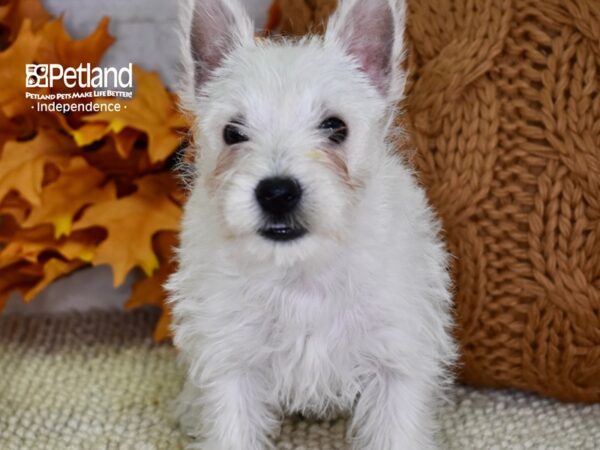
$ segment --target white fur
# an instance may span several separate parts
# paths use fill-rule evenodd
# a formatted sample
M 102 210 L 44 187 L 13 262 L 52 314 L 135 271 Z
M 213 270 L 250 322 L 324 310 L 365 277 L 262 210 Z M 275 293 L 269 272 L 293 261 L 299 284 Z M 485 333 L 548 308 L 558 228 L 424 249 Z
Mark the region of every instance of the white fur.
M 361 46 L 352 45 L 372 24 L 364 15 L 391 14 L 389 0 L 368 0 L 379 7 L 363 9 L 360 0 L 345 0 L 324 38 L 311 37 L 298 41 L 260 41 L 248 36 L 245 12 L 234 0 L 199 0 L 195 17 L 206 25 L 202 12 L 223 7 L 241 20 L 208 28 L 233 27 L 219 65 L 210 68 L 196 60 L 196 93 L 186 101 L 196 120 L 197 174 L 185 209 L 179 254 L 179 269 L 168 282 L 174 317 L 174 341 L 187 368 L 187 383 L 177 403 L 183 426 L 198 439 L 189 446 L 205 450 L 263 450 L 273 448 L 272 439 L 284 414 L 294 412 L 320 417 L 347 410 L 352 416 L 348 438 L 355 450 L 434 449 L 435 409 L 455 358 L 455 347 L 449 333 L 451 301 L 446 251 L 438 237 L 439 226 L 413 174 L 394 152 L 389 140 L 391 116 L 404 79 L 398 69 L 404 14 L 402 5 L 395 4 L 391 31 L 380 33 L 379 39 L 394 39 L 389 70 L 377 73 L 379 62 L 360 54 Z M 303 185 L 302 212 L 309 234 L 293 242 L 274 243 L 256 234 L 263 220 L 253 191 L 260 180 L 273 175 L 293 176 Z M 349 139 L 336 150 L 347 166 L 349 181 L 330 164 L 323 149 L 329 144 L 317 127 L 329 115 L 341 116 L 349 127 Z M 223 174 L 212 176 L 226 148 L 222 138 L 223 127 L 235 117 L 244 117 L 244 131 L 251 139 L 236 150 L 234 161 Z M 202 32 L 192 20 L 192 35 Z

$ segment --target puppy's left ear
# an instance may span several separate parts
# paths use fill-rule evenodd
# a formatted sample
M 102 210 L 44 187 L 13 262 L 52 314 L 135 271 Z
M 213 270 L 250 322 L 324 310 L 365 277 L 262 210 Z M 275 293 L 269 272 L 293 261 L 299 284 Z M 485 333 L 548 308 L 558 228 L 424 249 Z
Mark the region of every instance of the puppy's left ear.
M 403 42 L 406 9 L 404 0 L 342 0 L 338 9 L 331 18 L 325 34 L 325 43 L 341 45 L 346 52 L 355 58 L 374 86 L 383 97 L 390 102 L 395 102 L 401 99 L 403 92 L 405 81 L 404 75 L 400 68 L 404 47 Z

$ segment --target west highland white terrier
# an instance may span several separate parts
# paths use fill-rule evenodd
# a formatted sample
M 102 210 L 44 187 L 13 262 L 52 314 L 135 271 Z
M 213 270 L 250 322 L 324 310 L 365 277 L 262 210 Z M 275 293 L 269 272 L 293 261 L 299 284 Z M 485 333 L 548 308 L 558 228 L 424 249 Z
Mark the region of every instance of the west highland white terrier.
M 328 417 L 340 411 L 349 411 L 348 441 L 355 450 L 435 449 L 436 404 L 443 393 L 457 351 L 449 332 L 452 324 L 447 255 L 438 236 L 439 226 L 411 170 L 394 151 L 392 141 L 395 106 L 401 98 L 405 79 L 401 70 L 405 9 L 399 0 L 345 0 L 332 18 L 323 37 L 266 40 L 255 38 L 253 24 L 242 6 L 233 0 L 196 0 L 188 40 L 193 61 L 194 91 L 187 103 L 195 118 L 196 174 L 185 209 L 178 257 L 179 269 L 168 281 L 174 317 L 174 342 L 187 369 L 187 380 L 177 406 L 183 428 L 198 439 L 189 447 L 205 450 L 262 450 L 274 448 L 273 439 L 285 413 L 299 413 L 314 417 Z

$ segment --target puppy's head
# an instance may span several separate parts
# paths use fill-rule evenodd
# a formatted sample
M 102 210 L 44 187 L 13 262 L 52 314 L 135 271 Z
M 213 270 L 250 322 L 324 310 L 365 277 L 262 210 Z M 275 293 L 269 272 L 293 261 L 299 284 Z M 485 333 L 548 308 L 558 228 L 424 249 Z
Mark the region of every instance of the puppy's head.
M 219 233 L 241 252 L 260 259 L 271 258 L 284 265 L 332 250 L 332 246 L 343 244 L 356 224 L 358 214 L 365 214 L 364 199 L 386 151 L 384 141 L 395 104 L 402 94 L 404 77 L 398 68 L 402 45 L 404 11 L 399 0 L 345 0 L 332 18 L 324 37 L 312 37 L 299 40 L 263 40 L 255 38 L 253 24 L 236 0 L 196 0 L 191 26 L 190 44 L 194 70 L 194 91 L 190 105 L 196 118 L 198 179 L 192 189 L 202 190 L 203 196 L 191 196 L 187 212 L 192 215 L 197 199 L 211 203 Z

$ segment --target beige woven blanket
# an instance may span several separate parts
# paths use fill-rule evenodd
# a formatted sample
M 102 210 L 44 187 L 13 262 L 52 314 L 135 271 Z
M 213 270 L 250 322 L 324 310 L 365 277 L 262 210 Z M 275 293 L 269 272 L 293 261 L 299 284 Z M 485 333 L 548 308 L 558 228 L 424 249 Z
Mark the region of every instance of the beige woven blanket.
M 183 447 L 185 439 L 168 416 L 169 404 L 181 387 L 182 375 L 175 362 L 175 350 L 169 345 L 155 345 L 150 338 L 156 315 L 149 311 L 100 313 L 54 317 L 43 316 L 25 318 L 7 317 L 0 319 L 0 450 L 69 449 L 177 450 Z M 441 411 L 440 441 L 443 448 L 460 450 L 517 449 L 600 449 L 600 405 L 590 406 L 560 403 L 517 392 L 480 390 L 456 387 L 453 404 L 446 404 Z M 344 421 L 313 423 L 286 421 L 277 446 L 283 450 L 323 450 L 344 449 Z

